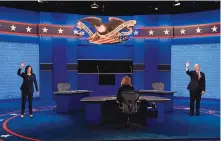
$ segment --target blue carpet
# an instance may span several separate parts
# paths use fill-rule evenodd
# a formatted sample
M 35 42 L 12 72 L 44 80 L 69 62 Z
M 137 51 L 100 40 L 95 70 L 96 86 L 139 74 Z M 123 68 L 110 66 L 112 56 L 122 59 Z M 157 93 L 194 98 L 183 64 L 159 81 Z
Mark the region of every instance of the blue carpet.
M 12 119 L 7 123 L 7 127 L 11 130 L 16 133 L 27 137 L 34 138 L 45 141 L 70 141 L 75 140 L 79 141 L 84 140 L 90 141 L 95 140 L 124 140 L 153 139 L 175 139 L 180 140 L 180 138 L 220 138 L 220 116 L 216 116 L 219 112 L 219 102 L 207 101 L 202 100 L 202 106 L 203 112 L 200 117 L 195 116 L 191 117 L 188 114 L 188 110 L 184 108 L 178 108 L 181 107 L 188 107 L 188 100 L 176 100 L 175 103 L 176 107 L 178 107 L 175 111 L 171 113 L 166 113 L 165 118 L 165 123 L 161 124 L 157 123 L 153 118 L 148 121 L 148 127 L 134 131 L 130 129 L 117 129 L 113 126 L 88 126 L 86 122 L 84 113 L 79 113 L 66 115 L 54 113 L 52 109 L 44 108 L 37 108 L 39 107 L 52 106 L 54 105 L 53 101 L 43 102 L 39 100 L 35 100 L 34 104 L 34 108 L 44 110 L 46 111 L 38 111 L 34 114 L 34 118 L 30 119 L 28 115 L 23 119 L 16 117 Z M 1 114 L 8 112 L 19 110 L 20 106 L 20 101 L 15 101 L 11 102 L 9 101 L 0 103 L 0 108 Z M 13 135 L 6 138 L 0 136 L 0 140 L 11 141 L 19 141 L 26 140 Z M 14 116 L 8 114 L 0 116 L 0 124 L 4 122 L 9 118 Z M 2 128 L 0 128 L 0 135 L 4 135 L 11 134 L 7 132 Z M 19 112 L 14 112 L 19 114 Z

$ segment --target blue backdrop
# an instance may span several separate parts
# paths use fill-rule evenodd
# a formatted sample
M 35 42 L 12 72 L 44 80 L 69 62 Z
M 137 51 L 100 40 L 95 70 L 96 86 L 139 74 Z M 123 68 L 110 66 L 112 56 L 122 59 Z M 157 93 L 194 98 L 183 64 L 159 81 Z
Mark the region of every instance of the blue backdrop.
M 135 89 L 150 89 L 152 81 L 160 81 L 165 83 L 165 89 L 168 91 L 176 87 L 171 86 L 171 71 L 158 72 L 157 70 L 153 71 L 148 70 L 149 68 L 157 66 L 157 64 L 171 64 L 171 45 L 173 49 L 178 46 L 197 44 L 220 44 L 220 36 L 186 37 L 188 38 L 133 38 L 124 43 L 115 45 L 98 45 L 82 46 L 84 43 L 83 39 L 49 35 L 47 36 L 34 36 L 20 35 L 1 33 L 0 38 L 1 41 L 25 43 L 39 44 L 39 57 L 40 63 L 53 63 L 54 67 L 54 71 L 40 71 L 40 85 L 41 99 L 48 100 L 52 99 L 52 92 L 56 90 L 56 82 L 66 81 L 72 84 L 73 89 L 88 89 L 93 91 L 92 95 L 115 94 L 121 79 L 125 75 L 116 75 L 116 86 L 98 86 L 97 83 L 91 83 L 93 82 L 97 82 L 97 78 L 95 74 L 78 75 L 76 71 L 67 71 L 65 63 L 76 64 L 78 59 L 100 59 L 104 58 L 113 59 L 133 59 L 134 64 L 141 64 L 145 65 L 145 69 L 142 71 L 135 71 L 132 78 Z M 148 27 L 171 26 L 180 26 L 200 24 L 209 24 L 217 22 L 220 22 L 220 11 L 218 10 L 204 12 L 183 14 L 171 15 L 148 15 L 122 16 L 118 18 L 126 20 L 137 20 L 136 28 Z M 35 24 L 40 24 L 42 28 L 47 24 L 51 24 L 57 27 L 62 26 L 70 26 L 74 27 L 79 19 L 88 16 L 86 15 L 67 14 L 57 13 L 36 12 L 12 9 L 1 7 L 0 10 L 0 20 L 4 20 L 16 22 Z M 205 97 L 218 98 L 218 92 L 215 96 L 211 92 Z M 172 60 L 172 70 L 176 67 L 174 62 L 180 60 Z M 153 53 L 152 58 L 150 58 L 149 53 L 151 50 Z M 107 21 L 108 17 L 99 17 Z M 183 93 L 188 93 L 185 89 Z M 187 77 L 184 72 L 183 76 Z M 182 92 L 178 93 L 183 96 Z M 151 59 L 155 61 L 151 63 Z M 203 71 L 207 74 L 207 70 Z M 62 77 L 58 75 L 62 73 Z M 107 93 L 104 91 L 110 91 Z M 216 90 L 219 91 L 218 87 Z
M 24 43 L 0 42 L 0 75 L 0 98 L 2 99 L 17 98 L 21 97 L 20 88 L 22 82 L 22 78 L 17 75 L 17 71 L 22 60 L 23 62 L 24 60 L 25 65 L 31 65 L 33 69 L 33 72 L 36 74 L 37 82 L 39 82 L 39 45 L 37 44 Z M 25 69 L 21 70 L 24 71 L 24 70 Z M 34 96 L 36 96 L 35 93 Z
M 195 64 L 200 64 L 202 72 L 205 72 L 206 78 L 206 92 L 204 96 L 206 97 L 213 98 L 220 98 L 220 44 L 192 44 L 190 45 L 172 45 L 171 50 L 172 54 L 171 55 L 171 89 L 177 91 L 177 96 L 189 96 L 189 92 L 187 91 L 186 90 L 188 84 L 190 80 L 189 76 L 184 74 L 185 70 L 185 63 L 188 59 L 191 65 L 190 69 L 193 70 L 194 63 Z

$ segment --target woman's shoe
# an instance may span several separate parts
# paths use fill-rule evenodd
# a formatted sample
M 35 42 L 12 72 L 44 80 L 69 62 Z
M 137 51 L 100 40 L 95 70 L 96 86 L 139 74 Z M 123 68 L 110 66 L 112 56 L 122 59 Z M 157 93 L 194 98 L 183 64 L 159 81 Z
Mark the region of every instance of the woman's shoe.
M 33 118 L 33 115 L 30 115 L 30 118 Z
M 21 118 L 24 118 L 24 115 L 21 115 Z

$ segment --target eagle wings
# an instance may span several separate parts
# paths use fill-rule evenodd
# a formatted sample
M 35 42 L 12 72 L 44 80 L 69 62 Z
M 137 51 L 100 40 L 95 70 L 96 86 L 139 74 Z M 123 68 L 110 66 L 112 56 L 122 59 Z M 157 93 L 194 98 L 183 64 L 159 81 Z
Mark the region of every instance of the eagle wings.
M 85 17 L 87 18 L 82 18 L 81 21 L 85 21 L 92 25 L 92 26 L 96 27 L 96 26 L 98 27 L 102 25 L 106 25 L 105 26 L 107 29 L 106 33 L 107 31 L 107 33 L 110 32 L 120 25 L 125 22 L 124 20 L 114 17 L 109 17 L 109 23 L 102 23 L 102 19 L 95 17 Z

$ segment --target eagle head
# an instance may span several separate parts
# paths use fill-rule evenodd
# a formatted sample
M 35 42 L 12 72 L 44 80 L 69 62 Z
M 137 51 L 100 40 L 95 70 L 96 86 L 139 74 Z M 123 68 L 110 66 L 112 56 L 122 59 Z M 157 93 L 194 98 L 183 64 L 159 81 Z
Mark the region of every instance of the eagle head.
M 102 24 L 99 26 L 95 26 L 96 29 L 98 33 L 102 34 L 106 32 L 107 30 L 107 29 L 106 25 Z

